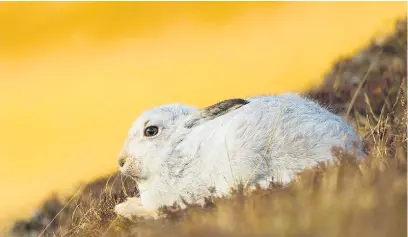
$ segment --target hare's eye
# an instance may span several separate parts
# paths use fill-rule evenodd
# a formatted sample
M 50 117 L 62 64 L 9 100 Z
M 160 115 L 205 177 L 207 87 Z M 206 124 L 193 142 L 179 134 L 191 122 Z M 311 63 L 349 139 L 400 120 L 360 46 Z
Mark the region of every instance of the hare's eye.
M 147 137 L 149 137 L 157 135 L 158 131 L 158 127 L 156 126 L 148 126 L 150 127 L 146 127 L 144 131 L 144 135 Z

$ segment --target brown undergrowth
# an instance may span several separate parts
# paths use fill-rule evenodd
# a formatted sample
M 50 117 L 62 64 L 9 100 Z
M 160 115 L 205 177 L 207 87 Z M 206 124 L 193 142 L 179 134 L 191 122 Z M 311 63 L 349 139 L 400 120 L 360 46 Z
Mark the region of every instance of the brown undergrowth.
M 267 190 L 256 190 L 248 195 L 243 189 L 233 190 L 232 197 L 209 200 L 206 208 L 191 207 L 184 211 L 168 207 L 161 210 L 168 217 L 155 221 L 138 221 L 134 223 L 117 217 L 113 212 L 114 205 L 124 200 L 126 196 L 133 196 L 137 194 L 134 184 L 117 174 L 90 183 L 69 199 L 50 198 L 31 219 L 16 222 L 8 235 L 13 236 L 182 236 L 274 236 L 330 237 L 335 236 L 360 237 L 407 236 L 407 163 L 407 148 L 406 74 L 407 56 L 406 21 L 398 23 L 393 34 L 382 40 L 376 40 L 352 57 L 340 59 L 326 76 L 323 84 L 315 90 L 309 92 L 305 95 L 316 100 L 334 112 L 341 114 L 356 127 L 365 142 L 367 157 L 363 163 L 355 164 L 353 156 L 337 148 L 333 147 L 333 153 L 337 159 L 337 165 L 321 167 L 305 171 L 299 175 L 299 179 L 287 187 L 273 186 Z

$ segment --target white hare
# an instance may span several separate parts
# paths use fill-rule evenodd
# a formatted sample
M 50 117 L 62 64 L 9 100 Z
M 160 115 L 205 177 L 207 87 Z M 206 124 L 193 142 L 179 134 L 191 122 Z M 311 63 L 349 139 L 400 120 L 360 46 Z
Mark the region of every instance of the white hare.
M 132 177 L 138 184 L 141 198 L 133 197 L 115 207 L 116 213 L 127 218 L 138 217 L 157 217 L 156 212 L 161 205 L 171 205 L 175 202 L 184 208 L 184 201 L 192 203 L 202 204 L 205 198 L 211 195 L 227 195 L 232 187 L 240 182 L 253 187 L 256 183 L 265 189 L 273 181 L 287 184 L 293 180 L 297 172 L 315 166 L 320 162 L 332 161 L 331 146 L 339 146 L 351 151 L 356 151 L 358 156 L 362 157 L 362 142 L 352 127 L 338 116 L 331 113 L 314 102 L 295 94 L 289 93 L 276 96 L 262 96 L 245 99 L 229 99 L 208 107 L 200 109 L 180 104 L 173 104 L 158 106 L 141 114 L 132 125 L 119 158 L 120 171 L 125 175 Z

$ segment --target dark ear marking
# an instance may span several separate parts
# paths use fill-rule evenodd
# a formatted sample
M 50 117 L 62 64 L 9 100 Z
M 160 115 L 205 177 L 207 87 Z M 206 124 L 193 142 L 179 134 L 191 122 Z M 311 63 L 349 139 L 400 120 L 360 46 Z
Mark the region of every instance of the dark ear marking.
M 239 108 L 240 107 L 248 103 L 249 103 L 249 101 L 242 99 L 228 99 L 207 107 L 200 110 L 201 114 L 201 118 L 214 118 L 222 115 Z
M 237 98 L 233 99 L 230 99 L 222 101 L 210 106 L 201 109 L 194 115 L 192 115 L 192 118 L 185 123 L 185 127 L 187 128 L 191 128 L 199 124 L 203 121 L 211 120 L 215 118 L 237 109 L 244 105 L 249 103 L 249 101 L 243 99 Z

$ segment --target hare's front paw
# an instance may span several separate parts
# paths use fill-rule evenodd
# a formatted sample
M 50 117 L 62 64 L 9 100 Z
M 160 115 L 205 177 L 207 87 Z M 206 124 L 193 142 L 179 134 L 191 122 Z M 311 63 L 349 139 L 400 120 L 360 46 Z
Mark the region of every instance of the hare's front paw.
M 140 202 L 140 198 L 134 197 L 128 197 L 126 201 L 115 206 L 114 210 L 116 214 L 131 220 L 135 217 L 139 217 L 147 219 L 157 219 L 158 217 L 157 212 L 154 210 L 150 210 L 143 207 Z

